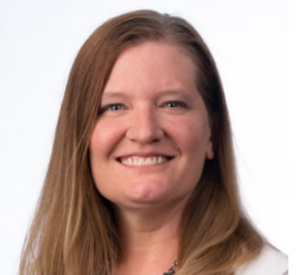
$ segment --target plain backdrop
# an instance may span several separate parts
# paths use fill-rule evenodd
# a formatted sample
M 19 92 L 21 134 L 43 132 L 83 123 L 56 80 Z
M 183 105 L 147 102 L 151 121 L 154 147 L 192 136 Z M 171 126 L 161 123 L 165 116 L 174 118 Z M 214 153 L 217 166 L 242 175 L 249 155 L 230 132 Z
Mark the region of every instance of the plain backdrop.
M 298 35 L 298 2 L 281 0 L 248 0 L 158 1 L 124 1 L 62 0 L 42 1 L 0 0 L 0 263 L 0 275 L 16 274 L 22 245 L 42 186 L 49 159 L 60 106 L 71 65 L 80 47 L 92 32 L 104 21 L 118 14 L 138 9 L 152 9 L 181 16 L 194 25 L 207 43 L 216 61 L 224 86 L 233 129 L 242 198 L 248 212 L 257 226 L 269 239 L 272 243 L 289 256 L 292 264 L 293 256 L 299 256 L 299 241 L 295 239 L 296 233 L 300 232 L 296 204 L 299 199 L 298 155 L 294 152 L 298 144 L 292 131 L 298 129 L 295 110 L 298 106 L 299 95 L 291 98 L 298 76 L 293 67 L 295 57 L 291 52 L 298 52 L 294 35 Z

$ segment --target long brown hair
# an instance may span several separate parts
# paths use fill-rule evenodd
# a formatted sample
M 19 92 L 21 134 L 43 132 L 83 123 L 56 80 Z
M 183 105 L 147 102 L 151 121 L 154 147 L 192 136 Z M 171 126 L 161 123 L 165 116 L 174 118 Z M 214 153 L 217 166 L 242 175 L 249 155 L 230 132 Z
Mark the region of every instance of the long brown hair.
M 206 160 L 202 175 L 194 193 L 186 207 L 180 229 L 180 239 L 178 260 L 179 266 L 178 274 L 183 275 L 204 274 L 233 274 L 237 267 L 257 256 L 266 242 L 260 233 L 254 228 L 242 207 L 238 190 L 230 122 L 221 81 L 214 61 L 205 43 L 195 29 L 182 18 L 147 10 L 142 10 L 121 15 L 111 19 L 103 24 L 89 37 L 80 50 L 71 70 L 59 116 L 51 158 L 43 188 L 32 224 L 24 245 L 20 267 L 20 274 L 58 275 L 82 275 L 109 274 L 117 260 L 120 250 L 114 214 L 110 205 L 98 192 L 93 181 L 89 160 L 89 143 L 104 88 L 114 63 L 119 55 L 125 48 L 147 41 L 158 41 L 174 44 L 184 48 L 193 60 L 197 68 L 196 84 L 208 110 L 215 156 L 212 160 Z

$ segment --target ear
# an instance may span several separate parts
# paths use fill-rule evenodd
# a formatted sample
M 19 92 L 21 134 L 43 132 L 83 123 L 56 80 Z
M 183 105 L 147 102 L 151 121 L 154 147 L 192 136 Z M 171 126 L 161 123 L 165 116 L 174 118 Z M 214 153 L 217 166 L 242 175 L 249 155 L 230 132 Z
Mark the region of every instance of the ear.
M 206 150 L 206 158 L 211 160 L 212 158 L 213 160 L 214 155 L 213 148 L 213 144 L 211 138 L 210 139 L 207 145 Z

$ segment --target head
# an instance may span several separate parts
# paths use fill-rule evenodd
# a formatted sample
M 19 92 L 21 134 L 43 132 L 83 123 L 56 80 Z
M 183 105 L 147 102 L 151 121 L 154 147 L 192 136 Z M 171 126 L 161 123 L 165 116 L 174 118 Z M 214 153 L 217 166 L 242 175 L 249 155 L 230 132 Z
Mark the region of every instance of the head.
M 165 119 L 155 121 L 155 125 L 160 124 L 151 133 L 128 127 L 121 133 L 132 143 L 140 138 L 138 145 L 150 145 L 149 140 L 162 140 L 168 129 L 182 147 L 188 148 L 188 160 L 197 159 L 199 170 L 193 165 L 192 170 L 194 186 L 181 192 L 190 192 L 180 230 L 181 238 L 179 262 L 183 266 L 188 263 L 193 266 L 193 260 L 202 255 L 207 248 L 221 242 L 229 236 L 237 227 L 241 217 L 238 192 L 236 182 L 230 125 L 222 86 L 215 63 L 206 45 L 195 29 L 183 19 L 147 10 L 128 13 L 111 19 L 99 27 L 88 39 L 81 48 L 72 67 L 61 109 L 49 168 L 41 200 L 44 209 L 38 211 L 36 220 L 44 220 L 44 228 L 57 226 L 56 232 L 48 235 L 44 240 L 56 237 L 62 245 L 60 250 L 51 249 L 48 256 L 57 259 L 57 265 L 61 256 L 64 260 L 64 268 L 81 274 L 101 268 L 109 271 L 110 265 L 118 255 L 118 238 L 116 234 L 114 217 L 111 206 L 107 199 L 98 192 L 101 188 L 101 173 L 95 173 L 98 164 L 93 157 L 97 142 L 104 128 L 109 126 L 101 117 L 99 122 L 99 107 L 105 103 L 105 94 L 117 88 L 111 78 L 118 79 L 122 74 L 114 71 L 119 62 L 129 57 L 125 63 L 130 63 L 130 53 L 140 51 L 145 54 L 145 48 L 158 52 L 165 51 L 172 55 L 180 54 L 183 66 L 189 73 L 183 72 L 199 105 L 205 119 L 191 125 L 198 131 L 199 144 L 193 139 L 194 144 L 199 147 L 200 157 L 187 146 L 187 139 L 176 129 L 170 130 L 170 123 Z M 112 155 L 116 159 L 126 154 L 122 141 Z M 173 158 L 181 150 L 167 143 L 161 143 L 160 151 L 168 145 Z M 137 189 L 138 197 L 156 193 L 148 190 L 141 195 Z M 179 121 L 178 125 L 184 127 L 190 118 L 186 121 Z M 84 246 L 90 253 L 80 253 Z M 153 120 L 144 117 L 146 123 Z M 152 114 L 146 111 L 138 114 Z M 154 197 L 158 200 L 165 197 Z M 178 69 L 176 73 L 182 74 Z
M 118 86 L 114 85 L 119 76 L 114 71 L 114 66 L 118 65 L 120 58 L 124 59 L 124 55 L 130 55 L 129 51 L 138 51 L 146 45 L 151 45 L 147 48 L 151 53 L 151 47 L 161 45 L 164 50 L 180 55 L 187 61 L 190 72 L 186 73 L 193 84 L 192 90 L 198 93 L 203 105 L 209 130 L 210 153 L 206 152 L 205 160 L 212 160 L 215 152 L 214 169 L 219 169 L 216 174 L 220 175 L 220 157 L 222 163 L 233 163 L 232 155 L 226 151 L 227 159 L 222 160 L 224 150 L 231 150 L 231 141 L 229 120 L 222 87 L 215 64 L 206 45 L 194 28 L 182 19 L 161 14 L 151 11 L 141 11 L 130 13 L 111 19 L 97 29 L 84 44 L 75 61 L 70 77 L 64 102 L 71 106 L 65 108 L 71 111 L 74 119 L 70 126 L 76 124 L 77 131 L 75 135 L 71 134 L 74 130 L 70 129 L 70 134 L 78 139 L 74 142 L 83 153 L 80 163 L 85 163 L 85 169 L 90 171 L 95 169 L 90 169 L 90 159 L 93 160 L 91 147 L 100 140 L 92 137 L 96 126 L 99 136 L 105 131 L 106 123 L 97 126 L 99 118 L 99 107 L 110 101 L 102 98 L 106 96 L 106 91 L 119 91 L 122 84 Z M 100 172 L 92 177 L 94 181 L 96 176 L 100 178 L 105 171 L 106 167 L 102 171 L 98 162 L 94 164 Z M 119 158 L 124 153 L 121 149 L 115 152 L 114 157 Z M 170 83 L 166 88 L 170 89 L 173 84 L 179 86 L 183 83 Z M 205 163 L 199 163 L 199 173 L 202 174 L 202 169 Z M 205 168 L 202 175 L 205 179 L 206 173 Z M 111 80 L 112 71 L 115 77 Z M 178 68 L 180 64 L 172 64 Z M 176 128 L 184 126 L 179 124 Z M 125 66 L 130 64 L 130 59 Z M 136 71 L 131 73 L 136 75 Z M 123 77 L 128 79 L 128 75 Z M 162 89 L 162 85 L 157 89 Z

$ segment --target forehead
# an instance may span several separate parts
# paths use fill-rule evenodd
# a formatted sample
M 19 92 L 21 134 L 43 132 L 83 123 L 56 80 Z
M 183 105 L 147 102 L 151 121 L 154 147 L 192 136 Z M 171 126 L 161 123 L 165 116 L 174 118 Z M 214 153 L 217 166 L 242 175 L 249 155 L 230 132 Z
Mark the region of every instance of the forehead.
M 132 92 L 137 91 L 145 93 L 149 93 L 164 90 L 195 90 L 195 65 L 190 56 L 185 49 L 179 46 L 164 42 L 155 42 L 151 41 L 130 47 L 123 51 L 117 59 L 114 65 L 104 91 L 104 95 L 111 92 Z

